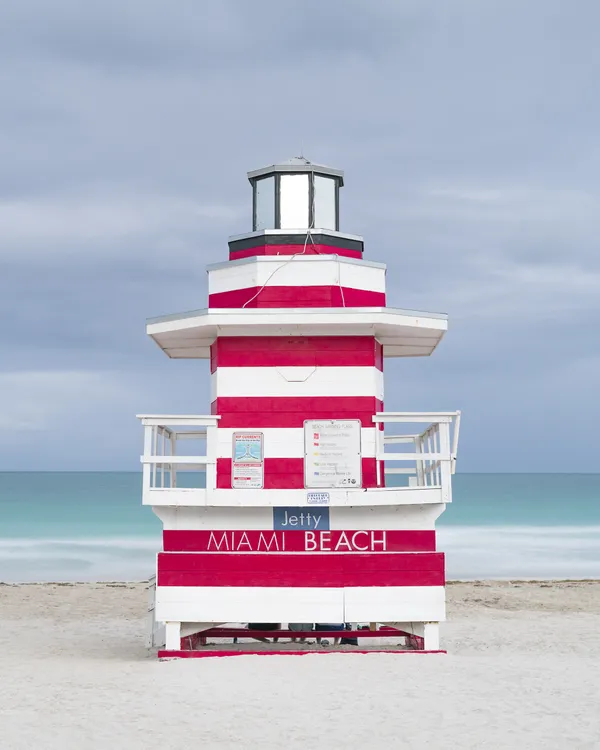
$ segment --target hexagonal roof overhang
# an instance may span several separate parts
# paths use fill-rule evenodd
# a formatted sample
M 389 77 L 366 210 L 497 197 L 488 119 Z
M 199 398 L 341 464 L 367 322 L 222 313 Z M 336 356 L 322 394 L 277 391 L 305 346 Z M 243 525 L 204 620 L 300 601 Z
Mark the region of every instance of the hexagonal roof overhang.
M 219 308 L 198 310 L 148 319 L 146 332 L 170 358 L 195 359 L 210 359 L 210 345 L 220 336 L 352 336 L 373 335 L 384 346 L 384 357 L 405 357 L 430 356 L 447 330 L 447 315 L 384 307 L 362 307 L 358 308 L 330 308 L 240 309 Z

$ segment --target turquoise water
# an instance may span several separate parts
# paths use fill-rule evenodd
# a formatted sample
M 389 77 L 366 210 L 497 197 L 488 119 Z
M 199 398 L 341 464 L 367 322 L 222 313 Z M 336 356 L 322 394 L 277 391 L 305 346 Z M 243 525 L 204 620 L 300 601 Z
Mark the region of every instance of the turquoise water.
M 161 524 L 148 507 L 141 506 L 141 475 L 137 473 L 0 473 L 0 581 L 95 580 L 146 580 L 154 569 L 154 557 L 160 545 Z M 447 553 L 447 569 L 449 578 L 600 578 L 600 474 L 457 474 L 454 478 L 454 501 L 439 520 L 439 548 Z

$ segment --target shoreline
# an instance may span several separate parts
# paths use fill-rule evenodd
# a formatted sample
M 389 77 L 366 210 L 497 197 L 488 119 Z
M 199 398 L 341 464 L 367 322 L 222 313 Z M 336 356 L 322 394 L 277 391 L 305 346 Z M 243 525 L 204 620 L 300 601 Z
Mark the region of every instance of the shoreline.
M 451 581 L 504 580 L 600 580 L 600 525 L 519 526 L 515 518 L 510 526 L 447 524 L 440 523 L 436 533 L 439 541 L 436 546 L 446 554 L 446 578 Z M 120 528 L 107 531 L 99 520 L 94 526 L 80 526 L 76 535 L 70 526 L 60 527 L 60 534 L 39 537 L 32 526 L 28 528 L 28 536 L 20 536 L 26 530 L 15 528 L 11 537 L 0 537 L 0 581 L 7 583 L 30 583 L 118 581 L 135 582 L 147 580 L 155 572 L 156 554 L 162 549 L 161 532 L 149 535 L 142 529 L 132 536 L 126 524 Z

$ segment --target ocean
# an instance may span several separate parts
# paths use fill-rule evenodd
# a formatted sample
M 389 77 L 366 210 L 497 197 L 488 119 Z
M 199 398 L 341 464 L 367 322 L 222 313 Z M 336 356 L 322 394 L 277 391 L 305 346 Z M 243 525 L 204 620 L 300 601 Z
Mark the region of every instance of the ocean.
M 147 580 L 153 572 L 160 541 L 161 524 L 148 507 L 141 506 L 141 474 L 132 472 L 36 472 L 26 473 L 0 472 L 0 582 Z M 458 474 L 454 477 L 453 502 L 439 520 L 438 548 L 446 553 L 448 579 L 497 579 L 600 578 L 600 474 Z

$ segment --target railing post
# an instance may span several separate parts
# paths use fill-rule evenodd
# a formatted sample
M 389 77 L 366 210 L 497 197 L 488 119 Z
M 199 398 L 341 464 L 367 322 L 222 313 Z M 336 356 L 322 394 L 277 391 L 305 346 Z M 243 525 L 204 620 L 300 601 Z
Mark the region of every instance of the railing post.
M 164 459 L 166 452 L 166 432 L 164 426 L 160 428 L 161 442 L 161 454 Z M 164 461 L 160 466 L 160 477 L 161 479 L 160 484 L 161 488 L 164 488 L 164 478 L 165 466 Z
M 152 446 L 150 455 L 154 457 L 157 455 L 158 438 L 158 434 L 159 426 L 153 426 L 153 433 Z M 152 463 L 152 479 L 151 484 L 152 488 L 156 488 L 156 463 Z
M 423 460 L 416 460 L 417 486 L 424 486 L 425 484 L 424 464 Z M 415 448 L 417 454 L 423 454 L 423 439 L 422 434 L 415 439 Z
M 434 460 L 430 458 L 427 464 L 427 483 L 429 486 L 433 486 L 435 482 L 434 471 L 435 467 L 434 464 Z M 434 453 L 433 443 L 432 439 L 432 435 L 433 425 L 431 425 L 427 428 L 426 435 L 426 452 L 430 454 Z
M 151 455 L 152 448 L 154 427 L 149 425 L 144 425 L 144 445 L 143 460 Z M 152 469 L 151 465 L 147 463 L 143 463 L 143 496 L 151 489 L 151 475 Z
M 456 465 L 458 445 L 459 433 L 460 428 L 461 412 L 457 411 L 455 415 L 455 419 L 453 427 L 452 457 L 452 474 L 454 474 L 456 470 Z
M 217 443 L 217 424 L 206 425 L 206 455 L 207 459 L 206 468 L 206 487 L 207 491 L 215 490 L 216 486 L 216 465 Z
M 379 429 L 379 422 L 376 422 L 376 473 L 377 486 L 381 487 L 383 483 L 382 479 L 381 460 L 385 453 L 385 446 L 384 429 Z
M 170 488 L 176 488 L 176 472 L 175 463 L 171 462 L 170 465 Z M 170 447 L 171 459 L 176 455 L 176 433 L 171 433 L 170 440 Z
M 436 424 L 433 429 L 432 433 L 433 443 L 433 452 L 439 454 L 441 453 L 440 436 L 440 425 Z M 438 459 L 436 462 L 435 475 L 435 484 L 439 486 L 441 483 L 441 460 Z
M 450 445 L 450 426 L 448 422 L 443 422 L 438 425 L 439 433 L 440 453 L 443 457 L 440 462 L 440 473 L 442 492 L 442 502 L 447 503 L 452 501 L 451 485 L 452 463 Z

